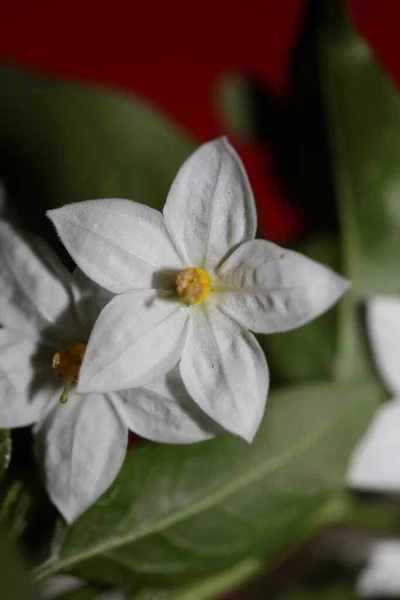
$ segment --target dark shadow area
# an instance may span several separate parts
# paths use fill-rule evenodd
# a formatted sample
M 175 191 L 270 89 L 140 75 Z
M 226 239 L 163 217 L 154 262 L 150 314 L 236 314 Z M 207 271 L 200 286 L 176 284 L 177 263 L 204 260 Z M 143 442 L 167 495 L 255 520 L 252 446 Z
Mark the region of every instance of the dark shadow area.
M 55 250 L 69 270 L 72 271 L 75 265 L 68 253 L 59 239 L 52 224 L 45 214 L 46 209 L 53 204 L 49 201 L 49 190 L 45 189 L 45 184 L 35 170 L 34 166 L 30 166 L 31 162 L 29 156 L 24 156 L 23 149 L 15 147 L 10 143 L 6 153 L 0 151 L 0 181 L 4 183 L 6 194 L 5 217 L 9 219 L 15 224 L 29 232 L 32 232 L 42 237 Z
M 13 497 L 3 523 L 12 536 L 16 536 L 20 548 L 29 564 L 35 565 L 46 559 L 50 552 L 50 543 L 58 515 L 56 508 L 50 503 L 37 469 L 34 457 L 34 442 L 31 427 L 12 429 L 12 456 L 11 463 L 1 483 L 0 490 L 0 496 L 3 501 L 10 492 Z
M 305 217 L 307 233 L 316 232 L 321 233 L 337 231 L 338 225 L 336 210 L 330 151 L 325 123 L 319 71 L 318 34 L 322 3 L 318 0 L 310 0 L 306 9 L 299 37 L 293 49 L 290 72 L 291 84 L 285 98 L 279 100 L 274 93 L 259 81 L 249 78 L 250 102 L 257 137 L 268 153 L 272 152 L 274 171 L 278 181 L 291 201 Z

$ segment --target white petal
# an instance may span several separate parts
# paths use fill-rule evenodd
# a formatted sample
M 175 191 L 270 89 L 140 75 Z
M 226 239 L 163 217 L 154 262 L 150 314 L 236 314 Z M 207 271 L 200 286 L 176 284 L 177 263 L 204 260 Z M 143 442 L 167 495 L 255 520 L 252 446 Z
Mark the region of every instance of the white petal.
M 377 411 L 367 432 L 358 444 L 351 458 L 347 476 L 347 482 L 351 487 L 366 490 L 388 492 L 400 492 L 400 399 L 396 399 L 382 405 Z
M 249 441 L 253 439 L 264 413 L 269 384 L 268 369 L 264 354 L 254 336 L 216 308 L 207 314 L 200 309 L 192 318 L 180 365 L 181 375 L 188 392 L 204 412 L 227 430 L 240 436 Z
M 362 598 L 387 597 L 398 598 L 400 595 L 400 541 L 395 539 L 385 539 L 376 542 L 373 544 L 367 566 L 363 570 L 358 578 L 357 587 L 357 595 Z
M 25 337 L 36 336 L 39 331 L 48 338 L 67 341 L 78 333 L 79 325 L 74 313 L 71 309 L 73 296 L 71 286 L 72 278 L 53 254 L 51 249 L 46 245 L 47 260 L 42 259 L 41 252 L 35 252 L 25 239 L 14 230 L 8 223 L 0 221 L 0 323 L 8 328 L 21 332 Z M 54 264 L 57 264 L 57 272 L 54 271 Z M 44 242 L 40 242 L 40 248 L 43 248 Z
M 220 287 L 229 291 L 221 293 L 220 306 L 242 325 L 256 332 L 263 333 L 272 333 L 290 330 L 305 324 L 329 309 L 342 296 L 349 286 L 349 282 L 328 268 L 298 253 L 280 248 L 272 243 L 261 240 L 255 240 L 240 246 L 223 264 L 217 273 L 221 279 Z
M 187 159 L 179 171 L 173 183 L 164 208 L 165 221 L 178 249 L 190 266 L 201 267 L 211 270 L 238 244 L 254 238 L 257 224 L 256 210 L 253 196 L 249 182 L 241 160 L 225 138 L 221 138 L 203 145 Z
M 41 350 L 36 341 L 22 338 L 13 332 L 2 329 L 0 333 L 0 429 L 26 426 L 39 421 L 47 411 L 51 409 L 53 396 L 59 385 L 52 372 L 51 365 L 52 352 L 45 348 Z
M 124 391 L 117 400 L 124 421 L 131 430 L 141 436 L 154 441 L 177 444 L 198 442 L 209 439 L 224 431 L 200 409 L 186 391 L 179 372 L 180 368 L 176 367 L 155 383 L 146 387 L 137 388 Z
M 72 522 L 100 497 L 112 483 L 120 470 L 125 456 L 127 444 L 127 429 L 118 417 L 112 405 L 107 398 L 100 394 L 81 395 L 72 390 L 65 405 L 58 405 L 36 429 L 35 434 L 36 438 L 35 449 L 37 458 L 42 468 L 46 488 L 52 501 L 67 521 Z
M 400 392 L 400 299 L 387 297 L 375 297 L 367 303 L 367 324 L 369 336 L 371 341 L 373 354 L 381 374 L 389 390 L 396 394 Z
M 78 387 L 81 392 L 96 391 L 116 391 L 145 385 L 159 378 L 175 366 L 180 357 L 186 334 L 187 309 L 167 295 L 162 296 L 156 290 L 139 290 L 116 296 L 105 308 L 100 315 L 92 332 L 81 369 Z
M 47 213 L 55 226 L 62 241 L 76 263 L 90 279 L 112 292 L 120 293 L 126 290 L 152 288 L 158 287 L 157 276 L 162 272 L 182 268 L 182 262 L 165 227 L 161 213 L 147 206 L 123 199 L 103 199 L 70 204 Z
M 57 575 L 48 578 L 40 582 L 39 587 L 39 591 L 41 600 L 56 600 L 61 598 L 66 595 L 67 597 L 71 595 L 71 593 L 85 586 L 85 581 L 74 576 L 66 575 Z

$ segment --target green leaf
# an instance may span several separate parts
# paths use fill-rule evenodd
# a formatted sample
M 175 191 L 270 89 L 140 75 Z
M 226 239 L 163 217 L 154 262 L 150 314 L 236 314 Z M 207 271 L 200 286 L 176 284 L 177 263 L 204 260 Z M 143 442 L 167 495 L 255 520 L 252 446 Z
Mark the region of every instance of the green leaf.
M 28 205 L 34 203 L 40 210 L 68 203 L 95 198 L 114 197 L 128 198 L 159 208 L 163 206 L 172 180 L 182 162 L 193 151 L 193 143 L 161 115 L 140 100 L 101 89 L 56 81 L 7 66 L 0 66 L 0 165 L 4 171 L 3 176 L 14 197 Z
M 310 587 L 293 592 L 283 596 L 279 596 L 277 600 L 357 600 L 358 596 L 355 594 L 354 587 L 351 583 L 345 582 L 343 583 L 326 584 L 325 586 L 319 586 L 314 588 Z
M 400 259 L 400 98 L 391 80 L 383 71 L 370 48 L 359 36 L 350 22 L 343 0 L 331 0 L 324 5 L 326 12 L 325 26 L 321 29 L 321 72 L 325 102 L 328 128 L 330 132 L 335 170 L 336 187 L 342 227 L 346 275 L 351 278 L 357 296 L 381 293 L 400 293 L 400 280 L 398 267 Z
M 52 593 L 51 600 L 92 600 L 101 599 L 104 588 L 93 584 L 84 584 L 84 585 L 75 589 L 58 594 L 54 597 Z
M 14 547 L 10 545 L 3 531 L 0 531 L 0 570 L 1 594 L 2 598 L 9 600 L 38 600 L 38 595 L 34 589 L 30 584 L 28 575 Z
M 163 590 L 144 590 L 136 594 L 129 596 L 128 600 L 211 600 L 216 598 L 220 598 L 222 594 L 230 593 L 248 582 L 262 571 L 264 565 L 262 560 L 253 557 L 249 557 L 230 568 L 208 577 L 202 577 L 200 580 L 176 590 L 169 591 Z
M 257 138 L 257 133 L 256 120 L 252 104 L 253 100 L 250 82 L 242 75 L 238 73 L 230 73 L 221 78 L 218 84 L 218 104 L 220 116 L 226 130 L 235 137 L 244 139 L 248 141 Z
M 12 446 L 10 432 L 7 430 L 0 430 L 0 481 L 3 476 L 9 465 L 11 458 L 11 450 Z
M 325 14 L 320 38 L 321 76 L 327 123 L 332 149 L 336 190 L 342 234 L 342 265 L 344 273 L 353 283 L 352 291 L 346 295 L 339 308 L 338 347 L 338 359 L 336 365 L 336 376 L 342 380 L 350 380 L 364 371 L 368 359 L 360 344 L 357 304 L 372 294 L 399 293 L 398 263 L 400 256 L 400 101 L 394 86 L 378 64 L 371 50 L 356 32 L 350 21 L 346 3 L 342 0 L 330 0 L 321 6 Z
M 7 489 L 3 491 L 0 503 L 0 522 L 6 529 L 9 536 L 13 541 L 18 539 L 25 532 L 28 522 L 28 515 L 33 503 L 33 499 L 31 491 L 25 487 L 23 481 L 18 479 L 11 482 Z
M 291 383 L 330 378 L 334 375 L 337 338 L 337 306 L 310 323 L 298 329 L 283 333 L 268 335 L 259 335 L 258 338 L 266 354 L 274 385 L 281 383 Z M 340 270 L 339 263 L 339 249 L 338 242 L 332 237 L 318 237 L 297 245 L 294 249 L 317 261 L 322 263 L 337 271 Z
M 348 455 L 370 420 L 381 393 L 370 381 L 347 386 L 320 384 L 288 389 L 271 393 L 264 421 L 252 446 L 230 436 L 191 446 L 146 445 L 129 454 L 119 475 L 109 491 L 69 529 L 65 528 L 54 544 L 54 557 L 36 571 L 36 577 L 41 578 L 59 571 L 71 571 L 92 579 L 129 582 L 138 578 L 178 585 L 231 566 L 249 556 L 272 556 L 297 542 L 322 523 L 332 519 L 332 511 L 327 509 L 342 490 Z

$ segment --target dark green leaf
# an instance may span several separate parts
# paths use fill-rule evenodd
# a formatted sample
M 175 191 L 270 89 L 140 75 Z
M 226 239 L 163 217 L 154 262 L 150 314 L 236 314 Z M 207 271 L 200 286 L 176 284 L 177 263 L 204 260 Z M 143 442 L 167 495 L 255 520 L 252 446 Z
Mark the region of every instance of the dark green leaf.
M 344 273 L 352 282 L 352 289 L 340 304 L 338 327 L 338 359 L 336 365 L 336 376 L 342 380 L 349 380 L 366 371 L 368 357 L 360 342 L 358 306 L 368 295 L 399 292 L 398 264 L 400 253 L 400 102 L 393 84 L 381 69 L 369 47 L 359 36 L 350 22 L 345 0 L 330 0 L 322 5 L 324 18 L 320 36 L 321 74 L 327 124 L 331 143 L 337 199 L 341 223 L 342 265 Z
M 278 598 L 278 600 L 357 600 L 358 597 L 355 592 L 354 587 L 351 583 L 338 583 L 336 584 L 329 584 L 313 588 L 300 589 L 299 591 L 293 592 Z
M 321 33 L 321 72 L 325 99 L 328 128 L 330 132 L 335 170 L 336 188 L 342 225 L 345 272 L 353 281 L 354 289 L 358 296 L 380 293 L 400 293 L 399 265 L 400 257 L 400 101 L 398 93 L 388 75 L 384 73 L 372 51 L 357 33 L 349 21 L 344 0 L 330 0 L 322 5 L 326 12 L 325 26 Z
M 11 441 L 10 432 L 7 430 L 0 430 L 0 481 L 3 476 L 9 465 L 11 457 Z
M 227 131 L 236 137 L 248 140 L 256 138 L 256 120 L 252 104 L 252 92 L 250 83 L 244 76 L 237 73 L 231 73 L 222 78 L 218 87 L 218 96 L 220 113 L 221 119 Z
M 100 197 L 125 197 L 159 208 L 163 206 L 171 182 L 180 165 L 193 149 L 193 143 L 158 113 L 139 100 L 104 90 L 65 83 L 28 73 L 13 67 L 1 66 L 0 74 L 0 169 L 15 197 L 42 209 L 58 206 L 66 203 Z
M 36 592 L 29 582 L 29 578 L 23 566 L 15 548 L 11 546 L 5 536 L 4 532 L 0 532 L 0 570 L 1 592 L 1 597 L 7 600 L 38 600 L 38 596 Z
M 16 480 L 11 482 L 9 486 L 4 490 L 1 496 L 0 507 L 0 522 L 6 529 L 10 539 L 17 540 L 23 533 L 26 529 L 28 521 L 28 515 L 33 503 L 33 498 L 30 490 L 24 486 L 23 480 Z
M 369 421 L 381 394 L 372 383 L 367 382 L 346 386 L 322 384 L 291 388 L 271 394 L 263 424 L 252 446 L 230 436 L 191 446 L 145 445 L 129 455 L 115 483 L 97 504 L 57 539 L 55 557 L 35 573 L 38 578 L 63 570 L 106 581 L 133 580 L 138 577 L 154 582 L 179 583 L 226 568 L 250 555 L 271 556 L 300 540 L 318 525 L 334 518 L 335 508 L 330 508 L 343 488 L 344 474 L 350 451 Z

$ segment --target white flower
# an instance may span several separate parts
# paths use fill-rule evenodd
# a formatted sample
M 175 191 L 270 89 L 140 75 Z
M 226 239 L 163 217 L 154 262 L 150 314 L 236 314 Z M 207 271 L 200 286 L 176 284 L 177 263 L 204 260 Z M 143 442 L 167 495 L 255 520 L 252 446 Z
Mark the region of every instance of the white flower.
M 400 594 L 400 541 L 396 539 L 383 539 L 373 543 L 369 551 L 369 556 L 366 567 L 362 571 L 357 582 L 357 593 L 359 597 L 364 598 L 382 597 L 389 598 L 399 598 Z
M 261 333 L 271 333 L 293 329 L 310 321 L 333 305 L 348 287 L 348 282 L 327 268 L 296 253 L 254 238 L 256 230 L 256 211 L 252 192 L 241 161 L 227 141 L 220 139 L 202 146 L 183 164 L 173 183 L 162 214 L 146 206 L 122 199 L 88 201 L 51 211 L 49 215 L 69 253 L 89 278 L 117 295 L 103 310 L 93 330 L 77 386 L 82 391 L 108 391 L 148 384 L 179 363 L 180 374 L 189 394 L 203 411 L 227 430 L 250 441 L 258 428 L 265 406 L 269 382 L 266 360 L 257 340 L 248 330 Z
M 128 429 L 154 440 L 175 443 L 194 442 L 210 438 L 221 431 L 192 402 L 176 372 L 169 373 L 149 389 L 127 390 L 124 400 L 116 393 L 77 393 L 75 382 L 92 326 L 100 311 L 113 294 L 97 287 L 79 272 L 75 279 L 61 264 L 51 250 L 39 239 L 31 246 L 6 222 L 0 220 L 0 322 L 3 327 L 0 331 L 0 428 L 11 428 L 35 424 L 35 450 L 50 497 L 68 522 L 74 520 L 107 489 L 116 476 L 125 457 Z
M 367 491 L 389 493 L 398 493 L 400 489 L 400 318 L 400 299 L 395 297 L 375 297 L 368 302 L 366 311 L 368 332 L 376 365 L 389 392 L 393 395 L 393 399 L 379 407 L 367 431 L 356 447 L 350 460 L 346 481 L 351 488 Z M 363 598 L 382 597 L 400 597 L 400 541 L 395 539 L 383 539 L 374 543 L 369 551 L 369 557 L 367 565 L 358 578 L 357 587 L 358 595 Z
M 400 492 L 400 298 L 376 297 L 369 301 L 367 308 L 367 325 L 373 353 L 377 366 L 388 390 L 393 394 L 394 398 L 380 407 L 377 411 L 370 427 L 356 448 L 351 459 L 347 476 L 348 484 L 352 487 L 360 489 L 385 492 Z

